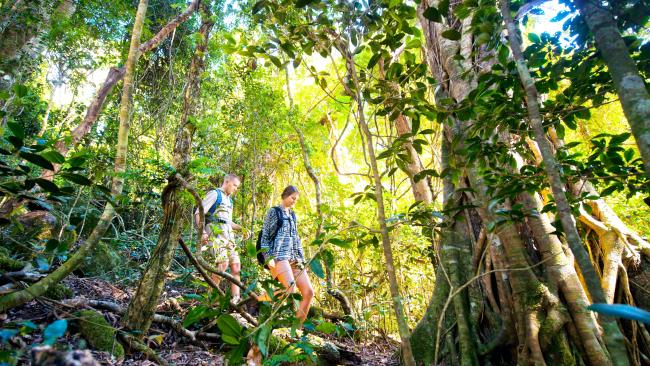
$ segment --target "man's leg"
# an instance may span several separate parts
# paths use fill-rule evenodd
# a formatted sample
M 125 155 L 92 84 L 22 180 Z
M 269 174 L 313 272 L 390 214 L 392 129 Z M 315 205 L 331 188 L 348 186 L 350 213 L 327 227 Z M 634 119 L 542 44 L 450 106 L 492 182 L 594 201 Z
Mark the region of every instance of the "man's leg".
M 235 278 L 240 281 L 240 276 L 241 264 L 238 262 L 231 262 L 230 267 L 231 271 L 231 275 Z M 231 292 L 232 298 L 235 303 L 239 302 L 240 298 L 240 287 L 233 283 L 231 283 Z
M 228 262 L 227 261 L 223 261 L 222 262 L 218 262 L 216 263 L 216 267 L 219 271 L 223 271 L 222 272 L 226 270 L 228 266 Z M 218 275 L 213 273 L 211 273 L 211 277 L 214 282 L 218 285 L 220 284 L 222 278 Z

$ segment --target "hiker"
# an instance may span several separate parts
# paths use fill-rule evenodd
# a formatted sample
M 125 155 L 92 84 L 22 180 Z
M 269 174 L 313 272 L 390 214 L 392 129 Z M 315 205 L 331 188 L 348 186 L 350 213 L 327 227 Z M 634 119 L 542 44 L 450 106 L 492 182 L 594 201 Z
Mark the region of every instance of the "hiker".
M 227 173 L 221 186 L 208 192 L 202 202 L 205 216 L 204 229 L 201 238 L 201 253 L 207 255 L 208 260 L 216 263 L 218 270 L 225 272 L 230 263 L 231 275 L 239 280 L 240 276 L 241 264 L 234 239 L 233 230 L 242 231 L 245 241 L 248 236 L 241 226 L 232 221 L 232 212 L 233 206 L 231 197 L 237 190 L 241 182 L 239 176 Z M 231 294 L 233 302 L 238 302 L 240 298 L 240 288 L 233 283 L 231 287 Z M 217 274 L 211 274 L 212 279 L 218 284 L 221 280 Z M 197 223 L 199 220 L 198 207 L 195 214 Z
M 307 317 L 314 294 L 304 263 L 304 254 L 297 228 L 297 222 L 295 214 L 292 210 L 299 196 L 298 188 L 290 185 L 285 188 L 281 196 L 281 204 L 270 209 L 266 214 L 260 241 L 262 253 L 273 278 L 278 279 L 288 292 L 294 292 L 296 285 L 302 297 L 296 316 L 302 324 Z M 267 296 L 259 299 L 265 301 Z

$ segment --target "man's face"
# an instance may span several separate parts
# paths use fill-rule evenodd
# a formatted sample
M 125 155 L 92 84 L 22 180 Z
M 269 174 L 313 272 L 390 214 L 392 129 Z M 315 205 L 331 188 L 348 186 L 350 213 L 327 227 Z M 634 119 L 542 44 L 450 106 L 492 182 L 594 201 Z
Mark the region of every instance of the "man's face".
M 223 188 L 224 192 L 228 195 L 232 195 L 238 190 L 240 183 L 239 179 L 234 178 L 224 182 L 224 186 Z

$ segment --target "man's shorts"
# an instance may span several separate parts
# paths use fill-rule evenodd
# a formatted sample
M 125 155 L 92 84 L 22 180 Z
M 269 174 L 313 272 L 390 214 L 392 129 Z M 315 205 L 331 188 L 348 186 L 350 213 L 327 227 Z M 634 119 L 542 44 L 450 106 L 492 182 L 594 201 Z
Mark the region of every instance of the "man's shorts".
M 236 245 L 232 237 L 232 231 L 227 229 L 223 230 L 225 225 L 215 224 L 208 224 L 206 228 L 208 235 L 208 242 L 201 247 L 201 253 L 204 259 L 209 262 L 216 263 L 230 262 L 231 263 L 241 263 L 240 258 L 236 249 Z

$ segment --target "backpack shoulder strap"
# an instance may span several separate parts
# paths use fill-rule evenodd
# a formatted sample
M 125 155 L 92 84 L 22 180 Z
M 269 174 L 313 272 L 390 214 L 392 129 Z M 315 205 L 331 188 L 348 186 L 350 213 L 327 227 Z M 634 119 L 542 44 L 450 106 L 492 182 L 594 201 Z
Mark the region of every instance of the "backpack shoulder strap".
M 222 202 L 222 194 L 220 190 L 219 189 L 215 189 L 213 190 L 217 192 L 217 198 L 214 203 L 210 208 L 208 212 L 208 214 L 213 215 L 216 210 L 217 210 L 218 206 L 220 206 Z

